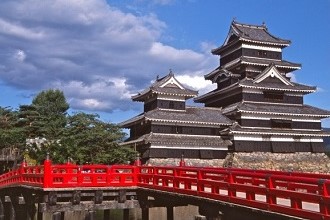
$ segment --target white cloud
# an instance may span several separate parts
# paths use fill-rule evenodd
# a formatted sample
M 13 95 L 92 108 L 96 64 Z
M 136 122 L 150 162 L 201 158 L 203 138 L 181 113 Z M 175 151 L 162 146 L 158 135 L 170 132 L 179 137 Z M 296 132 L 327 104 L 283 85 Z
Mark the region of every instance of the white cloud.
M 201 77 L 216 66 L 217 59 L 208 53 L 201 53 L 187 49 L 179 49 L 161 42 L 162 37 L 167 28 L 165 23 L 157 18 L 156 14 L 137 15 L 126 13 L 113 7 L 103 0 L 77 0 L 73 1 L 61 0 L 17 0 L 17 1 L 0 1 L 0 33 L 2 53 L 0 53 L 1 65 L 0 80 L 18 89 L 27 90 L 36 93 L 43 89 L 54 88 L 62 89 L 75 110 L 86 110 L 111 111 L 117 109 L 125 110 L 136 108 L 130 99 L 131 95 L 145 88 L 156 75 L 162 76 L 167 73 L 168 69 L 172 68 L 177 75 L 185 76 L 184 80 L 195 86 L 194 82 L 198 79 L 201 84 L 206 83 Z M 162 5 L 171 1 L 161 1 Z M 203 91 L 206 86 L 198 88 Z M 205 42 L 204 47 L 208 47 Z
M 36 30 L 27 28 L 22 26 L 19 24 L 15 24 L 14 22 L 10 22 L 6 21 L 5 20 L 0 18 L 0 33 L 3 34 L 12 36 L 17 37 L 28 39 L 39 39 L 43 37 L 44 37 L 44 33 L 41 31 Z
M 316 92 L 319 92 L 317 93 L 322 92 L 320 93 L 325 92 L 326 92 L 326 90 L 320 87 L 317 87 L 316 90 Z
M 291 72 L 286 75 L 289 77 L 290 77 L 292 82 L 297 82 L 297 80 L 295 74 L 292 72 Z
M 199 91 L 199 95 L 205 94 L 205 93 L 210 91 L 216 88 L 216 84 L 211 84 L 213 83 L 209 80 L 205 80 L 203 76 L 199 76 L 183 75 L 179 75 L 175 77 L 183 84 L 191 89 Z
M 26 56 L 25 52 L 22 50 L 17 50 L 15 54 L 14 55 L 15 59 L 16 59 L 21 62 L 23 62 L 25 60 Z

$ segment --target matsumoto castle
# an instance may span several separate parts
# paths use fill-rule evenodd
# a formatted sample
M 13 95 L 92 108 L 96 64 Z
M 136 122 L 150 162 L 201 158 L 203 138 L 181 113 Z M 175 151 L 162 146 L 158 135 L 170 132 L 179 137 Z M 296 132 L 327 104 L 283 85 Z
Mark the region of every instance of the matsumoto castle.
M 287 61 L 282 58 L 282 50 L 290 45 L 291 41 L 277 37 L 270 33 L 265 25 L 254 25 L 244 24 L 233 21 L 230 26 L 228 35 L 222 46 L 212 50 L 212 54 L 219 56 L 219 66 L 204 76 L 206 80 L 210 80 L 217 85 L 216 89 L 205 94 L 198 95 L 198 92 L 186 88 L 177 80 L 172 72 L 163 77 L 158 79 L 149 87 L 132 97 L 133 101 L 144 102 L 144 112 L 120 124 L 121 127 L 130 129 L 130 137 L 121 145 L 130 146 L 139 152 L 144 163 L 154 159 L 182 158 L 206 160 L 223 159 L 234 153 L 264 152 L 273 153 L 291 153 L 308 152 L 312 154 L 322 153 L 325 149 L 323 138 L 330 136 L 330 132 L 323 131 L 321 127 L 321 119 L 330 117 L 330 111 L 304 104 L 304 95 L 315 92 L 317 87 L 304 85 L 291 81 L 289 73 L 301 69 L 300 64 Z M 204 107 L 186 106 L 186 100 L 191 99 L 198 103 L 204 103 Z

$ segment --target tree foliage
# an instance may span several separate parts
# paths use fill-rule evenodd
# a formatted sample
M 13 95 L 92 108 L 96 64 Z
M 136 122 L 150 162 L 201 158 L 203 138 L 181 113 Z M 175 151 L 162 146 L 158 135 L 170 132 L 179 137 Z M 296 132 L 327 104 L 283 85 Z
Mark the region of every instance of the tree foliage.
M 44 134 L 48 140 L 52 140 L 57 139 L 61 134 L 62 130 L 66 125 L 66 119 L 67 111 L 69 108 L 69 104 L 68 104 L 64 95 L 62 91 L 58 90 L 54 90 L 50 89 L 45 91 L 40 92 L 32 101 L 32 105 L 37 111 L 40 115 L 40 119 L 48 126 L 43 126 Z
M 0 107 L 0 147 L 1 149 L 8 148 L 13 148 L 22 149 L 24 146 L 25 140 L 24 130 L 17 126 L 18 117 L 18 113 L 7 107 L 6 108 Z
M 94 114 L 89 114 L 80 112 L 68 117 L 68 122 L 64 132 L 63 137 L 57 147 L 51 151 L 53 157 L 58 159 L 58 162 L 63 162 L 68 158 L 70 158 L 77 163 L 81 164 L 86 163 L 104 163 L 108 164 L 117 163 L 124 163 L 127 161 L 132 161 L 134 158 L 134 153 L 131 149 L 119 147 L 117 142 L 124 137 L 124 134 L 119 127 L 113 124 L 104 122 L 100 120 L 98 115 Z
M 134 160 L 135 153 L 132 149 L 121 147 L 117 143 L 123 139 L 124 134 L 119 127 L 111 123 L 103 122 L 97 114 L 89 114 L 81 112 L 70 115 L 67 113 L 69 106 L 62 91 L 58 90 L 47 90 L 39 93 L 32 101 L 31 105 L 21 105 L 17 111 L 7 108 L 0 108 L 0 147 L 3 148 L 15 146 L 19 149 L 24 149 L 30 158 L 39 162 L 43 161 L 48 152 L 55 163 L 63 163 L 70 159 L 79 164 L 92 163 L 103 163 L 107 164 L 120 163 L 124 163 Z

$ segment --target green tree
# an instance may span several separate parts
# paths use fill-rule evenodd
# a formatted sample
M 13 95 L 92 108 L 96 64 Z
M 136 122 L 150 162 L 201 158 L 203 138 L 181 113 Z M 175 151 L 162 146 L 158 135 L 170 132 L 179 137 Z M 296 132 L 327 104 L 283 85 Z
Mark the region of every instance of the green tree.
M 57 147 L 52 152 L 52 156 L 59 162 L 64 162 L 67 158 L 71 158 L 74 161 L 80 164 L 87 163 L 103 163 L 107 164 L 120 163 L 124 163 L 134 160 L 135 154 L 133 150 L 128 148 L 120 147 L 118 143 L 124 136 L 124 134 L 119 127 L 111 123 L 107 123 L 100 120 L 98 114 L 77 113 L 68 117 L 68 123 L 65 129 L 64 135 Z
M 66 121 L 67 111 L 69 108 L 69 104 L 68 104 L 64 95 L 62 91 L 58 90 L 49 89 L 41 92 L 33 99 L 32 104 L 36 109 L 40 116 L 44 122 L 44 137 L 48 140 L 54 141 L 59 138 L 62 133 L 63 129 L 66 125 Z
M 16 162 L 21 159 L 20 153 L 25 145 L 25 135 L 22 128 L 16 126 L 17 118 L 18 120 L 18 115 L 16 111 L 14 111 L 10 108 L 6 107 L 7 108 L 0 107 L 0 144 L 1 154 L 7 158 L 6 163 L 2 163 L 0 172 L 5 172 L 14 165 L 18 163 Z
M 6 108 L 0 107 L 0 149 L 9 148 L 23 149 L 25 142 L 25 136 L 23 131 L 24 130 L 17 126 L 18 116 L 18 115 L 17 111 L 13 111 L 11 108 L 5 107 Z
M 30 138 L 43 137 L 45 132 L 44 125 L 45 124 L 42 117 L 35 106 L 33 105 L 20 105 L 19 107 L 18 116 L 16 124 L 18 127 L 22 128 L 24 132 L 27 139 Z

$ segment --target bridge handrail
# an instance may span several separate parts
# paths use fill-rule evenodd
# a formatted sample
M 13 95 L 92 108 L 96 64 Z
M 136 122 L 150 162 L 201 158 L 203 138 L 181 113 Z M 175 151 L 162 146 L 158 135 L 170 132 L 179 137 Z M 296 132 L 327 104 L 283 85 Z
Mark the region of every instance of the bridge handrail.
M 322 174 L 310 174 L 294 172 L 285 172 L 273 171 L 225 168 L 202 167 L 147 166 L 123 165 L 78 165 L 70 163 L 64 164 L 52 164 L 50 160 L 45 160 L 44 165 L 34 166 L 28 166 L 24 163 L 17 169 L 11 171 L 0 176 L 0 188 L 20 186 L 24 185 L 45 188 L 64 188 L 87 187 L 127 187 L 134 186 L 158 190 L 178 193 L 214 199 L 237 204 L 286 214 L 306 218 L 315 219 L 330 218 L 330 175 Z M 307 203 L 318 207 L 318 211 L 309 210 L 305 207 Z M 284 205 L 279 202 L 283 200 L 285 204 Z

